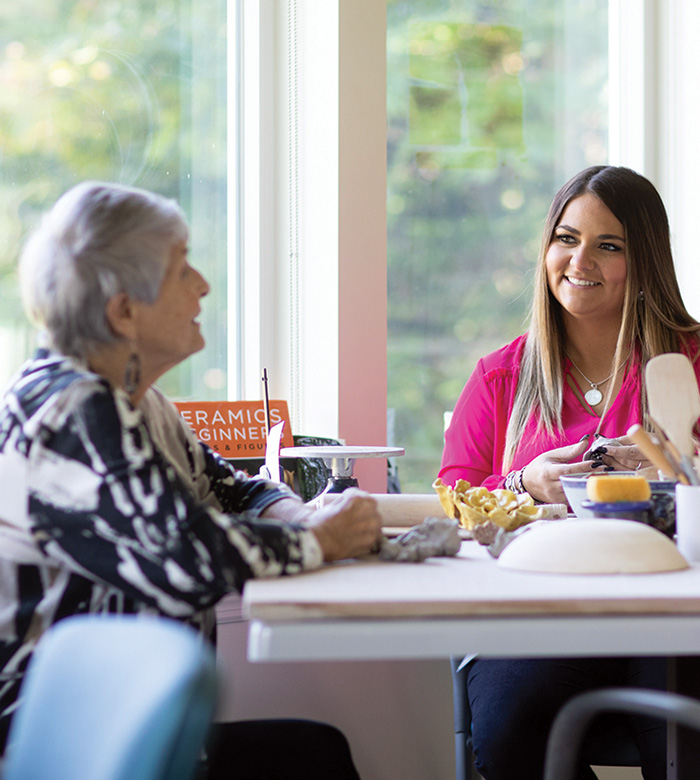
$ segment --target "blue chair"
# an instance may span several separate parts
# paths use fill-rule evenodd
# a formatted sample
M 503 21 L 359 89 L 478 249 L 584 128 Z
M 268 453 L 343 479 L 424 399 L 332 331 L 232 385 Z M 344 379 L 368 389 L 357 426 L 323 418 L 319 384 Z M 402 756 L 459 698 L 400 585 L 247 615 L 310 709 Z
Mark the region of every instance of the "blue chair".
M 3 780 L 192 780 L 214 711 L 217 685 L 214 654 L 194 630 L 173 620 L 154 617 L 84 615 L 68 618 L 55 625 L 40 639 L 21 688 L 19 708 L 10 727 Z

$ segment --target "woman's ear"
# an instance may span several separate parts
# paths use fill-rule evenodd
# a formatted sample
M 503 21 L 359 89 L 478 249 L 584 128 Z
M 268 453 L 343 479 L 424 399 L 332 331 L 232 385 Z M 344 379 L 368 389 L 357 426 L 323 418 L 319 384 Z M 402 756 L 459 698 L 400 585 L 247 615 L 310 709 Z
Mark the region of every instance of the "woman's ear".
M 136 331 L 136 322 L 134 301 L 124 292 L 120 292 L 109 299 L 106 306 L 105 315 L 110 328 L 114 334 L 128 340 L 134 340 Z

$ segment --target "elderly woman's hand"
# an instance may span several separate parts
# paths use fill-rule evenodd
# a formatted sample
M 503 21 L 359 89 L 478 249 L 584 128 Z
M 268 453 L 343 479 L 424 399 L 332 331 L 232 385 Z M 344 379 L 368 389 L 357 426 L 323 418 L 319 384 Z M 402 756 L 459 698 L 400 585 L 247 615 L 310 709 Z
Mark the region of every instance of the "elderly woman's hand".
M 285 498 L 271 505 L 263 511 L 261 516 L 305 525 L 313 531 L 322 549 L 323 557 L 326 562 L 367 554 L 381 540 L 381 517 L 377 507 L 377 502 L 367 493 L 356 488 L 350 488 L 339 494 L 325 494 L 309 503 L 303 503 L 296 497 Z
M 563 475 L 587 474 L 593 471 L 592 467 L 593 461 L 573 462 L 580 458 L 588 448 L 589 444 L 588 437 L 580 442 L 543 453 L 534 459 L 525 468 L 522 476 L 524 489 L 536 500 L 547 503 L 568 503 L 559 478 Z
M 379 540 L 381 535 L 381 520 L 376 501 L 366 493 L 356 488 L 350 488 L 340 494 L 330 502 L 310 515 L 307 522 L 315 534 L 321 546 L 325 562 L 368 554 Z

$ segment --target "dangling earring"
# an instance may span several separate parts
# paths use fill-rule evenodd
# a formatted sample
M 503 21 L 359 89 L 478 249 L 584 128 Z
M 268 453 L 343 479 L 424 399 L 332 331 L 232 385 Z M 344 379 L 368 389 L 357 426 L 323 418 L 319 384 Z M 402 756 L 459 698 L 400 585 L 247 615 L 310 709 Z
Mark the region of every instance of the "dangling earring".
M 645 297 L 644 295 L 644 291 L 640 289 L 639 293 L 638 294 L 638 298 L 640 302 L 643 302 Z
M 133 395 L 137 389 L 140 383 L 141 376 L 140 359 L 137 353 L 133 352 L 128 356 L 124 372 L 124 388 L 128 395 Z

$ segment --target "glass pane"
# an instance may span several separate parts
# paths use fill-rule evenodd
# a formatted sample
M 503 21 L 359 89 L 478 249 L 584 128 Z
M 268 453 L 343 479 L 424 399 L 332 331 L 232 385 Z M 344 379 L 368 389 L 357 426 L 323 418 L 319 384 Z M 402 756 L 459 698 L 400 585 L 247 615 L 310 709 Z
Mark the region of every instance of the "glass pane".
M 444 413 L 450 411 L 478 358 L 506 343 L 525 330 L 541 230 L 552 196 L 570 175 L 587 166 L 607 160 L 608 0 L 458 0 L 389 0 L 387 44 L 388 66 L 388 351 L 390 430 L 392 442 L 407 449 L 397 465 L 403 492 L 429 492 L 438 470 L 443 443 Z
M 178 200 L 185 209 L 191 224 L 191 258 L 212 284 L 212 292 L 204 308 L 203 326 L 209 347 L 162 379 L 166 391 L 180 397 L 223 398 L 226 392 L 226 334 L 218 319 L 226 308 L 226 0 L 198 3 L 194 0 L 152 0 L 132 3 L 85 0 L 27 0 L 0 4 L 0 149 L 3 157 L 0 184 L 0 380 L 4 381 L 33 348 L 33 335 L 22 314 L 15 269 L 22 242 L 39 217 L 64 190 L 84 179 L 99 179 L 147 188 Z

